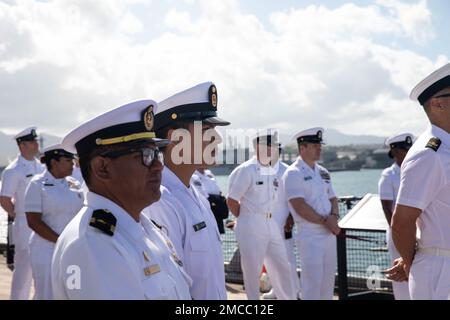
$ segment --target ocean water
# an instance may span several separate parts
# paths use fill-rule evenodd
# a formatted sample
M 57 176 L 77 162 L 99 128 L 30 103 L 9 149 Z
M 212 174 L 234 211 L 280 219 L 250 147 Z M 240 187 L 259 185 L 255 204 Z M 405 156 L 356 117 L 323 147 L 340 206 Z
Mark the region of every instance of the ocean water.
M 338 196 L 363 196 L 368 193 L 378 194 L 378 183 L 382 170 L 380 169 L 364 169 L 366 170 L 354 171 L 346 171 L 332 172 L 330 173 L 334 190 Z M 227 195 L 228 187 L 228 176 L 216 176 L 216 179 L 223 193 Z

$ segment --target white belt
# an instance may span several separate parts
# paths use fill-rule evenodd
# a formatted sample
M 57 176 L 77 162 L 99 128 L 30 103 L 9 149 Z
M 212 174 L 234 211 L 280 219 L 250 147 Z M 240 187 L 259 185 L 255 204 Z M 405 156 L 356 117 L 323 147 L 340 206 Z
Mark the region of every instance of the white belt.
M 248 213 L 244 213 L 243 216 L 246 215 L 251 215 L 263 217 L 267 219 L 271 219 L 273 216 L 272 212 L 271 214 L 270 212 L 261 214 L 262 213 L 252 213 L 246 212 Z
M 432 255 L 437 256 L 450 258 L 450 251 L 449 249 L 433 248 L 429 248 L 419 247 L 418 250 L 419 253 L 429 254 Z

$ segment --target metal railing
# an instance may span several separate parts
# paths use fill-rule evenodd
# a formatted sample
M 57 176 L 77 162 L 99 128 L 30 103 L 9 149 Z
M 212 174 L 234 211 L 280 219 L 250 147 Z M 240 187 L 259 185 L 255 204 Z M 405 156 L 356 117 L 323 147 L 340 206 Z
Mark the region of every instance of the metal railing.
M 385 231 L 342 230 L 342 236 L 338 237 L 337 245 L 338 255 L 338 273 L 336 279 L 336 287 L 340 299 L 347 299 L 360 293 L 376 292 L 391 293 L 392 291 L 391 283 L 385 277 L 381 271 L 388 267 L 390 263 L 389 256 L 387 250 Z M 227 229 L 223 236 L 222 246 L 224 255 L 226 279 L 227 282 L 243 284 L 243 277 L 240 262 L 240 256 L 236 240 L 232 230 Z M 345 196 L 339 198 L 339 209 L 341 218 L 347 214 L 362 197 Z M 295 252 L 298 272 L 301 274 L 301 264 L 296 247 Z M 296 232 L 294 227 L 294 238 Z

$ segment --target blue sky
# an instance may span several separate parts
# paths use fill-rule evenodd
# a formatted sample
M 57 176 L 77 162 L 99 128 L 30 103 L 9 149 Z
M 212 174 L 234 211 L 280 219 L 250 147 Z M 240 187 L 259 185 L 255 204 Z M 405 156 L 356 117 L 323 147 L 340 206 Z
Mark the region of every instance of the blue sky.
M 403 130 L 419 134 L 427 124 L 423 111 L 408 96 L 411 89 L 421 78 L 449 61 L 450 1 L 441 0 L 307 1 L 280 0 L 276 1 L 239 0 L 116 0 L 73 0 L 21 1 L 0 1 L 0 85 L 5 89 L 0 92 L 1 130 L 12 134 L 29 125 L 36 125 L 43 131 L 60 135 L 94 115 L 133 100 L 151 98 L 159 101 L 177 92 L 204 81 L 214 81 L 218 87 L 220 114 L 232 122 L 232 129 L 276 127 L 287 135 L 303 128 L 321 126 L 352 134 L 369 134 L 386 136 Z
M 437 55 L 450 52 L 450 21 L 449 17 L 450 13 L 450 1 L 442 0 L 428 0 L 427 4 L 433 16 L 432 20 L 436 36 L 424 45 L 418 45 L 409 41 L 396 40 L 397 45 L 402 48 L 407 48 L 428 56 L 430 58 L 435 59 Z M 366 0 L 351 1 L 345 0 L 310 1 L 306 0 L 282 0 L 272 1 L 246 0 L 240 2 L 244 12 L 258 16 L 265 26 L 270 28 L 268 17 L 274 11 L 284 11 L 293 8 L 300 8 L 312 5 L 323 5 L 329 8 L 336 8 L 345 4 L 352 2 L 360 6 L 374 5 L 374 1 Z M 383 42 L 389 43 L 393 40 L 388 37 L 384 37 Z M 405 1 L 405 2 L 414 3 L 418 1 Z

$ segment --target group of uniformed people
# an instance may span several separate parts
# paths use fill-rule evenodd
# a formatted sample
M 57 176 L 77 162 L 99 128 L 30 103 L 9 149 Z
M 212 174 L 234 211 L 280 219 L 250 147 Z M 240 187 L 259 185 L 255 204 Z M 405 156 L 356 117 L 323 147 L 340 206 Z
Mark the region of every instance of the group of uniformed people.
M 2 206 L 14 220 L 15 265 L 10 299 L 28 299 L 33 277 L 36 299 L 226 299 L 224 264 L 219 230 L 229 210 L 236 218 L 235 232 L 240 252 L 245 289 L 249 299 L 260 299 L 259 276 L 264 264 L 273 285 L 272 296 L 281 299 L 332 299 L 335 279 L 336 259 L 336 236 L 340 235 L 338 201 L 333 189 L 329 172 L 319 164 L 324 129 L 318 127 L 302 130 L 293 136 L 298 146 L 299 158 L 289 167 L 279 160 L 281 146 L 275 129 L 259 130 L 253 140 L 256 156 L 240 165 L 230 175 L 228 195 L 225 199 L 207 167 L 213 165 L 205 156 L 211 144 L 221 143 L 215 127 L 231 124 L 217 116 L 218 100 L 217 89 L 213 83 L 206 82 L 178 93 L 158 103 L 152 100 L 141 100 L 118 107 L 83 123 L 65 136 L 60 144 L 45 148 L 39 163 L 36 127 L 28 128 L 15 136 L 21 155 L 3 171 L 0 199 Z M 430 127 L 413 145 L 413 136 L 408 133 L 393 136 L 386 141 L 394 165 L 383 171 L 379 186 L 383 209 L 391 226 L 387 237 L 393 265 L 387 273 L 393 281 L 396 299 L 450 299 L 450 143 L 450 63 L 426 78 L 415 87 L 411 96 L 422 104 L 431 123 Z M 295 264 L 294 241 L 300 256 L 302 273 L 299 281 Z M 75 179 L 73 163 L 76 157 L 82 177 Z M 199 131 L 202 136 L 200 149 L 196 144 Z M 294 224 L 297 229 L 295 237 L 291 235 Z
M 230 210 L 237 219 L 235 228 L 236 236 L 241 256 L 241 262 L 246 292 L 249 299 L 259 299 L 259 272 L 264 264 L 273 286 L 273 295 L 279 299 L 332 299 L 336 264 L 336 236 L 340 230 L 337 224 L 338 214 L 338 204 L 328 171 L 316 163 L 320 159 L 323 129 L 317 127 L 298 132 L 294 137 L 298 144 L 299 158 L 289 167 L 279 160 L 280 145 L 277 130 L 260 131 L 253 140 L 256 152 L 256 156 L 236 168 L 230 176 L 228 203 Z M 292 228 L 295 221 L 298 227 L 295 240 L 299 252 L 302 272 L 300 285 L 297 274 L 292 239 Z

